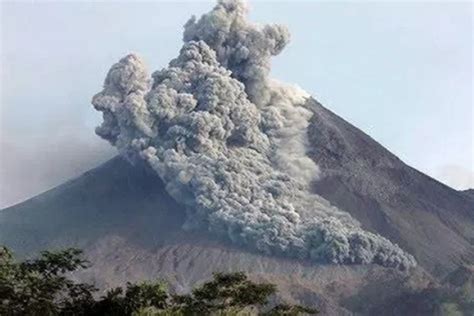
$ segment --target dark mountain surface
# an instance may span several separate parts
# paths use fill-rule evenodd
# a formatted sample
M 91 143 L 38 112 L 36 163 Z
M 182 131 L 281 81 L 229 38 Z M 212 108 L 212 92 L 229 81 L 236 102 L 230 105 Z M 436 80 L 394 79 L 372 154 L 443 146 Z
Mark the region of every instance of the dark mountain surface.
M 133 166 L 118 157 L 56 188 L 15 206 L 0 211 L 0 244 L 5 244 L 21 255 L 31 255 L 39 250 L 72 246 L 83 248 L 94 265 L 91 270 L 77 276 L 94 280 L 101 288 L 121 284 L 127 281 L 165 277 L 177 291 L 183 291 L 206 279 L 215 271 L 247 271 L 253 278 L 274 282 L 279 286 L 282 298 L 288 301 L 297 301 L 318 306 L 326 315 L 377 314 L 384 302 L 441 280 L 460 266 L 474 262 L 474 197 L 452 189 L 409 167 L 368 136 L 313 100 L 306 105 L 315 113 L 309 131 L 311 150 L 309 154 L 321 168 L 322 175 L 313 185 L 314 191 L 359 220 L 365 228 L 389 238 L 414 255 L 420 264 L 418 268 L 403 272 L 373 265 L 357 266 L 318 265 L 313 263 L 257 254 L 216 239 L 203 232 L 188 232 L 181 229 L 184 218 L 184 209 L 167 194 L 160 179 L 141 165 Z
M 413 254 L 421 265 L 436 276 L 441 276 L 453 270 L 462 263 L 474 263 L 474 196 L 453 189 L 408 166 L 363 132 L 312 100 L 308 105 L 315 113 L 309 128 L 310 146 L 311 150 L 310 155 L 322 170 L 322 177 L 313 184 L 314 191 L 324 197 L 334 205 L 350 213 L 361 222 L 366 229 L 374 231 L 397 243 L 404 249 Z
M 473 199 L 474 197 L 474 189 L 468 189 L 461 191 L 461 192 L 466 194 L 472 197 Z
M 474 265 L 469 266 L 467 265 L 463 265 L 448 275 L 445 280 L 445 283 L 452 285 L 456 287 L 465 287 L 471 289 L 470 294 L 473 299 L 474 297 Z

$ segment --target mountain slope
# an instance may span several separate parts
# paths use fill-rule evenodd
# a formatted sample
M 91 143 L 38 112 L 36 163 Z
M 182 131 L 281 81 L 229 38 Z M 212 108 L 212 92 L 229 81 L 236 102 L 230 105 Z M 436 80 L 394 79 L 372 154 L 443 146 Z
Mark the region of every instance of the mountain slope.
M 313 263 L 266 256 L 241 249 L 224 241 L 217 240 L 202 232 L 186 232 L 181 229 L 185 211 L 165 194 L 160 180 L 141 166 L 132 166 L 121 158 L 117 157 L 80 177 L 21 204 L 0 212 L 0 243 L 10 246 L 21 255 L 30 255 L 41 250 L 73 246 L 83 248 L 94 265 L 88 270 L 78 274 L 79 278 L 92 281 L 101 288 L 122 285 L 126 282 L 165 277 L 176 291 L 187 291 L 192 286 L 207 279 L 216 271 L 246 271 L 253 279 L 272 282 L 278 285 L 281 298 L 288 302 L 302 302 L 319 308 L 326 315 L 349 315 L 355 311 L 366 313 L 380 305 L 386 297 L 396 297 L 405 291 L 422 287 L 433 280 L 421 270 L 413 270 L 410 274 L 374 265 L 358 266 L 319 265 Z
M 474 197 L 455 190 L 408 166 L 367 135 L 322 106 L 314 100 L 310 100 L 307 105 L 314 113 L 309 130 L 311 157 L 322 169 L 322 177 L 313 184 L 313 190 L 338 207 L 350 213 L 361 222 L 365 228 L 377 232 L 395 242 L 415 256 L 421 265 L 436 275 L 443 275 L 453 270 L 463 262 L 474 262 Z
M 167 195 L 160 179 L 141 165 L 133 166 L 121 158 L 117 157 L 78 178 L 29 200 L 0 212 L 0 244 L 5 244 L 20 254 L 29 255 L 40 250 L 70 246 L 83 247 L 94 265 L 90 271 L 81 277 L 93 279 L 98 285 L 105 287 L 145 278 L 166 277 L 179 290 L 185 290 L 194 284 L 208 278 L 213 271 L 247 271 L 253 278 L 268 280 L 278 284 L 285 299 L 315 304 L 328 315 L 342 315 L 354 312 L 369 314 L 389 298 L 436 281 L 423 272 L 423 267 L 440 278 L 463 263 L 473 262 L 474 200 L 468 195 L 454 190 L 409 167 L 368 136 L 312 100 L 305 105 L 315 113 L 308 131 L 312 150 L 309 154 L 322 170 L 321 178 L 313 183 L 314 191 L 359 220 L 365 228 L 378 233 L 398 243 L 416 257 L 421 266 L 407 273 L 372 265 L 357 266 L 318 265 L 311 263 L 257 254 L 215 239 L 203 232 L 187 232 L 180 229 L 185 217 L 184 209 Z
M 69 245 L 85 247 L 108 235 L 119 235 L 132 240 L 139 240 L 141 236 L 145 236 L 141 240 L 156 244 L 169 235 L 165 233 L 179 231 L 184 217 L 183 209 L 164 191 L 162 182 L 143 167 L 134 167 L 120 157 L 116 157 L 103 165 L 86 173 L 80 177 L 29 200 L 0 212 L 0 243 L 5 244 L 22 254 L 26 254 L 50 247 Z
M 469 189 L 461 191 L 461 193 L 463 193 L 473 198 L 474 198 L 474 189 Z

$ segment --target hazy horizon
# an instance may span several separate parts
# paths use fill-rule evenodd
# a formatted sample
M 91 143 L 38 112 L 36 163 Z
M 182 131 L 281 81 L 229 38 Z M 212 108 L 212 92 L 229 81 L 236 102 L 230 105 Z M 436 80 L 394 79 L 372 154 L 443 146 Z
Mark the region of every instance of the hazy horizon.
M 325 3 L 251 2 L 252 10 L 250 17 L 256 22 L 278 22 L 288 26 L 293 37 L 287 49 L 273 61 L 273 76 L 288 82 L 294 82 L 308 91 L 325 106 L 368 134 L 408 164 L 458 190 L 474 186 L 474 161 L 472 90 L 472 5 L 468 2 L 455 4 L 417 3 Z M 126 53 L 133 51 L 144 57 L 151 69 L 163 68 L 178 52 L 181 45 L 182 26 L 192 14 L 199 15 L 215 5 L 209 2 L 161 3 L 93 3 L 79 2 L 19 3 L 7 2 L 1 4 L 1 102 L 0 208 L 11 205 L 40 193 L 86 171 L 113 156 L 116 151 L 93 133 L 101 118 L 90 106 L 91 96 L 100 90 L 103 78 L 109 67 Z

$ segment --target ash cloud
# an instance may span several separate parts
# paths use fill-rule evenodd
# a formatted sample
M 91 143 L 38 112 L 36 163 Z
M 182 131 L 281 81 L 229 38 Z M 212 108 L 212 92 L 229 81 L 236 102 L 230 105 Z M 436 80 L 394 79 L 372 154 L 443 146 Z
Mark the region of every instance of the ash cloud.
M 406 268 L 415 265 L 414 258 L 383 237 L 363 230 L 349 214 L 339 210 L 317 195 L 309 193 L 309 183 L 318 175 L 318 167 L 306 154 L 307 143 L 306 130 L 312 113 L 302 106 L 309 95 L 299 88 L 274 81 L 269 77 L 271 57 L 281 52 L 289 40 L 289 33 L 284 27 L 276 25 L 259 26 L 245 20 L 246 6 L 240 1 L 219 1 L 213 10 L 199 19 L 191 18 L 185 25 L 184 44 L 177 58 L 171 61 L 167 68 L 154 72 L 150 77 L 142 60 L 132 53 L 111 67 L 104 84 L 104 89 L 93 98 L 93 106 L 103 113 L 104 122 L 96 131 L 98 135 L 107 140 L 131 161 L 144 160 L 163 180 L 170 195 L 185 206 L 188 214 L 184 229 L 204 229 L 237 243 L 267 253 L 334 263 L 375 263 L 392 267 Z

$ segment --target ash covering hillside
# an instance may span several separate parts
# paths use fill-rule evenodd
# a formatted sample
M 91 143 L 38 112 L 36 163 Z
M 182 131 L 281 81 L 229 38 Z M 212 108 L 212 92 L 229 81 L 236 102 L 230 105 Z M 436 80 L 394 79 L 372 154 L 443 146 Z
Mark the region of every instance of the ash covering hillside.
M 150 74 L 138 55 L 128 55 L 111 67 L 102 90 L 93 99 L 94 108 L 103 113 L 104 122 L 95 132 L 119 149 L 120 156 L 79 177 L 34 198 L 0 212 L 0 242 L 23 255 L 29 255 L 43 249 L 71 246 L 84 248 L 95 264 L 91 274 L 85 275 L 105 287 L 132 280 L 166 277 L 179 292 L 207 278 L 214 271 L 247 271 L 255 278 L 272 281 L 279 285 L 285 299 L 315 304 L 327 315 L 341 315 L 355 313 L 370 314 L 406 293 L 437 283 L 460 266 L 474 262 L 474 196 L 448 187 L 406 165 L 374 140 L 324 107 L 300 88 L 270 79 L 270 58 L 283 50 L 291 37 L 285 27 L 277 25 L 257 25 L 246 20 L 247 7 L 241 1 L 220 1 L 212 11 L 197 19 L 193 17 L 185 25 L 182 49 L 166 68 Z
M 300 89 L 269 79 L 270 57 L 281 52 L 289 40 L 289 32 L 280 25 L 255 25 L 245 21 L 246 7 L 241 1 L 220 1 L 214 9 L 197 20 L 193 17 L 185 24 L 184 45 L 178 57 L 169 63 L 169 67 L 155 72 L 150 80 L 143 62 L 135 55 L 126 56 L 111 68 L 105 81 L 104 90 L 93 98 L 94 107 L 103 113 L 104 121 L 96 133 L 118 148 L 121 154 L 131 161 L 144 160 L 164 182 L 168 193 L 187 208 L 186 229 L 204 229 L 235 242 L 265 253 L 332 263 L 377 263 L 385 266 L 405 268 L 415 265 L 414 258 L 383 237 L 361 229 L 359 223 L 348 213 L 335 208 L 319 196 L 309 192 L 309 184 L 318 177 L 319 168 L 306 154 L 308 150 L 307 129 L 312 113 L 304 107 L 309 95 Z

